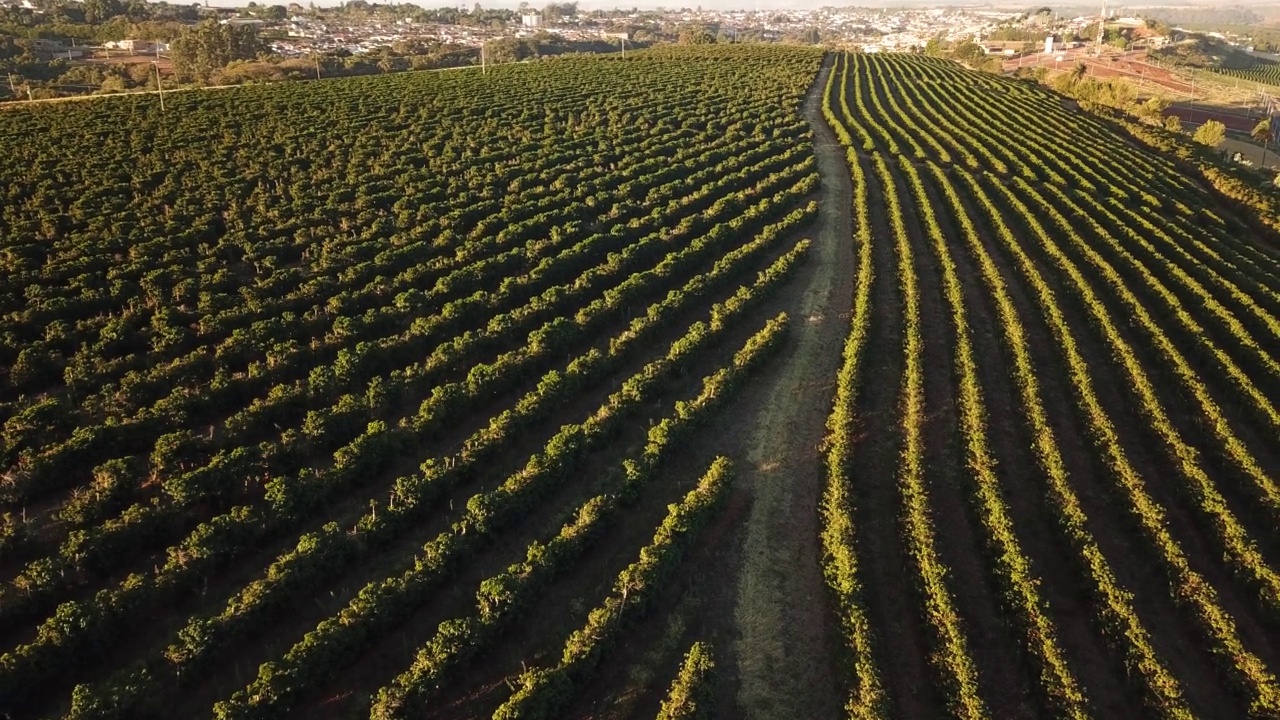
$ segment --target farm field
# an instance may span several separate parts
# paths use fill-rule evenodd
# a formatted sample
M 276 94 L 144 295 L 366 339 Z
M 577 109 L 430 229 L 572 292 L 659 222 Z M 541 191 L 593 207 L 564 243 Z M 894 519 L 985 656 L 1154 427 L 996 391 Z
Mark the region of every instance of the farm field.
M 113 98 L 0 112 L 0 718 L 679 718 L 710 706 L 717 718 L 1280 717 L 1280 242 L 1263 224 L 1200 184 L 1175 160 L 1144 150 L 1041 87 L 928 58 L 746 45 L 671 48 L 444 73 L 415 73 L 175 94 Z
M 0 557 L 0 712 L 15 717 L 408 717 L 576 713 L 575 706 L 657 709 L 686 649 L 709 633 L 699 611 L 719 590 L 698 580 L 736 543 L 746 486 L 757 473 L 743 451 L 752 423 L 713 424 L 734 400 L 738 418 L 772 402 L 759 375 L 822 326 L 796 328 L 787 311 L 806 308 L 818 266 L 830 285 L 845 237 L 813 244 L 818 180 L 809 123 L 798 110 L 822 59 L 819 51 L 752 48 L 720 53 L 655 52 L 621 61 L 571 60 L 505 68 L 173 95 L 165 115 L 146 97 L 4 113 L 3 196 L 4 533 Z M 824 399 L 817 385 L 782 402 L 808 401 L 815 444 L 821 437 Z M 587 697 L 593 678 L 617 664 L 616 691 Z M 812 595 L 823 596 L 815 531 L 809 537 Z M 643 619 L 657 628 L 648 644 L 634 634 Z
M 1280 62 L 1271 59 L 1253 55 L 1251 64 L 1246 67 L 1209 67 L 1204 70 L 1226 77 L 1274 87 L 1280 87 Z
M 1273 717 L 1280 711 L 1277 553 L 1278 388 L 1277 254 L 1274 237 L 1256 229 L 1163 157 L 1138 150 L 1101 121 L 1065 110 L 1058 98 L 1038 87 L 912 56 L 843 55 L 827 89 L 827 114 L 845 146 L 854 187 L 855 230 L 859 261 L 854 309 L 834 405 L 823 511 L 827 574 L 836 591 L 850 664 L 847 710 L 857 717 Z

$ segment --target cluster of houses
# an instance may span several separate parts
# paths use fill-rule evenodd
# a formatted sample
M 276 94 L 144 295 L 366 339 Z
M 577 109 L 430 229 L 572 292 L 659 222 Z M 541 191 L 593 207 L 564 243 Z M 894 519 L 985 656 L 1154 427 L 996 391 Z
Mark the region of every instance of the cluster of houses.
M 103 48 L 107 50 L 118 50 L 137 55 L 165 53 L 169 51 L 169 44 L 164 42 L 150 40 L 132 39 L 125 39 L 117 41 L 108 41 L 103 44 Z
M 1040 52 L 1040 43 L 981 41 L 982 37 L 1019 16 L 1015 13 L 964 8 L 941 8 L 891 11 L 853 7 L 827 7 L 815 10 L 749 11 L 660 11 L 661 23 L 700 23 L 721 27 L 721 32 L 735 32 L 733 28 L 751 28 L 773 38 L 799 30 L 817 30 L 824 41 L 838 40 L 859 43 L 865 52 L 912 50 L 925 46 L 932 38 L 940 37 L 951 42 L 976 38 L 987 54 L 1010 56 Z M 326 18 L 312 14 L 294 1 L 282 20 L 268 22 L 257 17 L 244 17 L 238 9 L 203 7 L 199 10 L 223 23 L 272 30 L 271 48 L 286 57 L 339 50 L 361 55 L 404 41 L 427 41 L 475 47 L 494 37 L 529 37 L 545 31 L 543 14 L 533 9 L 521 10 L 517 26 L 496 28 L 421 22 L 404 17 L 392 18 L 381 16 Z M 644 19 L 614 16 L 608 23 L 583 15 L 561 19 L 552 31 L 570 41 L 631 38 L 613 23 L 634 28 L 657 22 L 649 12 Z M 1048 23 L 1047 19 L 1032 27 L 1049 35 L 1043 41 L 1043 53 L 1052 54 L 1084 44 L 1056 39 L 1076 34 L 1100 19 L 1095 15 Z M 105 43 L 103 50 L 133 55 L 163 54 L 169 50 L 167 43 L 144 39 L 127 39 Z M 37 51 L 48 57 L 78 58 L 86 55 L 86 48 L 67 47 L 57 40 L 38 40 Z M 1136 29 L 1145 23 L 1140 18 L 1108 17 L 1107 24 Z M 0 0 L 4 3 L 32 7 L 32 0 Z M 1150 38 L 1149 43 L 1156 46 L 1165 38 Z

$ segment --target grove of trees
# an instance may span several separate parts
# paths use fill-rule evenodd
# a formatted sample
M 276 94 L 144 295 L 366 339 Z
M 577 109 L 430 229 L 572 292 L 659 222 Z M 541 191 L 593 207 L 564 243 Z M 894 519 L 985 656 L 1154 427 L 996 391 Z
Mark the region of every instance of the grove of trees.
M 181 80 L 206 80 L 232 62 L 238 60 L 254 59 L 265 47 L 252 27 L 217 22 L 209 19 L 185 30 L 169 44 L 174 71 Z

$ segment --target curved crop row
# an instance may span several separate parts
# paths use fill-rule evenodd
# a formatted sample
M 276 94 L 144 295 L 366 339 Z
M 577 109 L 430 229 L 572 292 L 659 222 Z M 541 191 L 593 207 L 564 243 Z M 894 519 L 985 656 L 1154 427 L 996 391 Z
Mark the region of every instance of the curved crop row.
M 853 656 L 853 685 L 845 709 L 853 719 L 868 720 L 885 716 L 888 702 L 873 652 L 873 635 L 863 597 L 867 591 L 859 574 L 853 493 L 852 446 L 858 396 L 861 385 L 866 340 L 870 325 L 874 269 L 867 181 L 846 126 L 835 114 L 831 106 L 830 90 L 833 82 L 838 82 L 843 116 L 849 117 L 845 96 L 848 55 L 843 55 L 838 79 L 831 71 L 823 104 L 824 117 L 846 149 L 846 157 L 853 181 L 854 241 L 857 247 L 857 265 L 850 328 L 843 344 L 841 365 L 836 378 L 833 406 L 827 421 L 824 462 L 826 475 L 820 510 L 822 519 L 823 566 L 827 584 L 833 592 L 845 642 Z M 864 139 L 864 150 L 872 141 L 860 125 L 854 125 Z
M 1119 584 L 1109 563 L 1089 529 L 1088 519 L 1071 482 L 1043 400 L 1043 395 L 1030 352 L 1028 337 L 1014 304 L 1008 287 L 990 254 L 986 251 L 969 215 L 945 173 L 935 165 L 931 170 L 961 228 L 968 252 L 978 263 L 984 284 L 995 302 L 1006 344 L 1015 358 L 1014 375 L 1023 403 L 1023 409 L 1034 435 L 1033 449 L 1047 482 L 1050 505 L 1062 530 L 1074 552 L 1073 559 L 1089 582 L 1089 591 L 1094 600 L 1097 620 L 1109 642 L 1123 654 L 1126 664 L 1136 677 L 1148 705 L 1162 717 L 1189 720 L 1193 717 L 1186 703 L 1181 686 L 1152 646 L 1150 634 L 1135 611 L 1129 592 Z M 1007 245 L 1015 242 L 1000 213 L 967 174 L 956 169 L 956 174 L 972 193 L 1002 242 Z
M 1254 711 L 1261 714 L 1280 712 L 1280 689 L 1275 678 L 1258 657 L 1246 649 L 1234 620 L 1221 609 L 1214 588 L 1191 568 L 1183 551 L 1168 529 L 1164 510 L 1145 492 L 1143 480 L 1120 445 L 1114 425 L 1094 391 L 1089 369 L 1052 294 L 1032 259 L 1018 243 L 1006 245 L 1020 270 L 1032 285 L 1037 300 L 1066 358 L 1080 408 L 1093 429 L 1093 438 L 1128 503 L 1128 509 L 1147 536 L 1156 558 L 1167 572 L 1175 596 L 1201 630 L 1224 670 L 1248 698 Z M 1016 214 L 1045 248 L 1057 247 L 1026 206 L 1002 186 L 992 183 L 992 187 L 1013 207 Z M 1134 362 L 1130 356 L 1121 361 Z
M 1052 622 L 1042 609 L 1045 603 L 1038 589 L 1038 579 L 1015 534 L 1010 509 L 1002 499 L 995 458 L 987 443 L 987 410 L 983 402 L 963 295 L 955 264 L 950 255 L 948 239 L 944 236 L 918 173 L 910 163 L 904 161 L 901 165 L 942 269 L 943 287 L 956 332 L 955 365 L 958 378 L 961 429 L 965 440 L 966 458 L 974 486 L 973 492 L 1009 605 L 1016 610 L 1026 642 L 1038 664 L 1042 688 L 1058 712 L 1064 716 L 1080 719 L 1089 717 L 1087 699 L 1067 663 Z
M 538 720 L 555 718 L 575 693 L 575 689 L 588 678 L 628 624 L 644 612 L 662 590 L 701 529 L 714 515 L 727 492 L 734 471 L 727 458 L 718 457 L 696 487 L 678 504 L 673 504 L 650 544 L 641 549 L 638 559 L 619 574 L 608 597 L 588 615 L 587 622 L 567 639 L 559 663 L 550 668 L 530 670 L 521 675 L 519 688 L 493 715 L 494 720 Z
M 938 556 L 924 476 L 923 450 L 924 396 L 923 341 L 920 323 L 920 298 L 909 235 L 904 224 L 904 214 L 893 177 L 882 155 L 876 154 L 873 159 L 884 197 L 899 261 L 899 284 L 904 300 L 903 316 L 904 328 L 903 349 L 905 368 L 900 397 L 900 425 L 904 438 L 896 479 L 902 495 L 901 523 L 924 599 L 925 611 L 937 648 L 936 663 L 953 712 L 963 718 L 984 718 L 988 712 L 979 694 L 977 669 L 969 650 L 962 623 L 946 583 L 947 569 Z

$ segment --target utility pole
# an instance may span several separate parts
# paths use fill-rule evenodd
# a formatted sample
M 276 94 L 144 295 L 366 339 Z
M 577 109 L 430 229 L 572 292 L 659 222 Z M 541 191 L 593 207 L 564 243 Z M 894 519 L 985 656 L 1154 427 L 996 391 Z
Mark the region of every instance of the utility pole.
M 625 46 L 626 40 L 625 36 L 621 38 L 622 57 L 625 61 Z
M 163 86 L 160 72 L 158 62 L 152 60 L 152 64 L 155 69 L 157 81 L 157 87 L 162 114 L 165 110 L 163 95 Z
M 482 68 L 482 75 L 487 75 L 486 53 L 486 49 L 487 41 L 482 40 L 481 50 Z
M 319 60 L 319 55 L 317 52 L 314 56 L 315 64 L 316 76 L 317 80 L 321 80 L 321 72 Z
M 1101 49 L 1101 44 L 1104 32 L 1106 9 L 1104 0 L 1099 20 L 1099 25 L 1097 37 L 1095 45 L 1095 55 L 1100 55 Z

